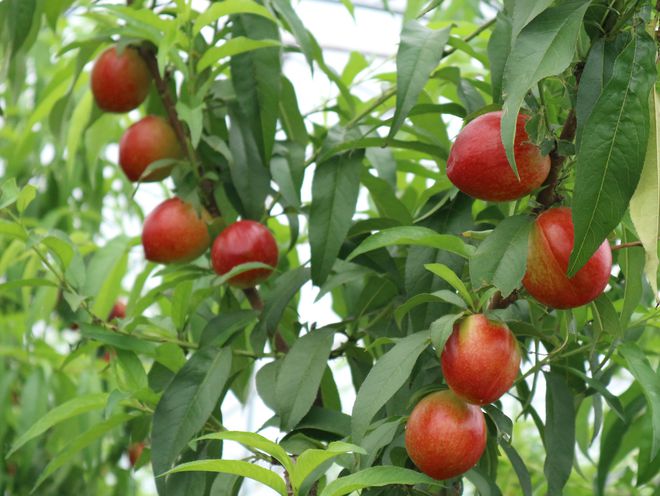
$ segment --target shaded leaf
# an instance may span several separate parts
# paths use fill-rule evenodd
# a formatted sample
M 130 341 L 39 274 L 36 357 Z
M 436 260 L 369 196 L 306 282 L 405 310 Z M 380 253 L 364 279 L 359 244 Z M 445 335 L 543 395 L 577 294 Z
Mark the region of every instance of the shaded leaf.
M 165 390 L 154 412 L 152 432 L 152 461 L 154 474 L 158 476 L 169 470 L 181 452 L 193 436 L 203 427 L 216 405 L 224 389 L 231 371 L 232 352 L 229 348 L 206 347 L 197 351 L 174 377 Z M 164 490 L 165 479 L 159 477 L 156 481 L 160 493 Z
M 393 484 L 405 484 L 409 485 L 420 484 L 425 484 L 437 487 L 443 487 L 444 483 L 431 478 L 421 473 L 405 468 L 393 466 L 375 466 L 335 480 L 329 483 L 320 494 L 320 496 L 341 496 L 346 495 L 358 490 L 370 487 L 381 487 Z
M 343 242 L 350 228 L 352 218 L 358 197 L 363 153 L 338 156 L 317 165 L 312 184 L 312 201 L 309 220 L 309 234 L 311 250 L 312 279 L 315 285 L 321 285 L 330 273 Z
M 610 232 L 620 221 L 637 186 L 643 167 L 649 129 L 649 92 L 655 80 L 655 43 L 646 32 L 638 32 L 616 60 L 612 76 L 606 85 L 583 129 L 581 145 L 577 156 L 575 188 L 572 209 L 575 236 L 573 251 L 569 260 L 568 275 L 572 276 L 586 263 Z
M 619 351 L 626 361 L 629 370 L 641 386 L 648 405 L 648 411 L 651 417 L 652 435 L 652 442 L 650 456 L 651 459 L 655 458 L 660 448 L 660 374 L 653 370 L 648 361 L 643 351 L 637 346 L 631 343 L 626 343 L 619 348 Z
M 105 406 L 109 395 L 106 393 L 99 393 L 76 397 L 54 408 L 41 418 L 15 440 L 7 456 L 10 456 L 28 442 L 40 435 L 52 427 L 64 421 L 82 414 L 95 410 L 100 410 Z
M 361 441 L 369 426 L 372 419 L 380 409 L 409 378 L 411 372 L 419 356 L 428 346 L 430 336 L 428 332 L 418 332 L 400 340 L 397 344 L 378 360 L 371 370 L 359 389 L 352 412 L 352 440 L 357 443 Z
M 297 424 L 308 412 L 315 400 L 332 346 L 334 333 L 332 329 L 317 329 L 297 339 L 284 358 L 278 373 L 275 388 L 276 413 L 280 416 L 283 430 L 289 431 L 294 428 Z
M 645 262 L 644 273 L 655 295 L 658 295 L 657 275 L 659 263 L 658 256 L 658 239 L 660 235 L 660 128 L 658 124 L 660 111 L 660 93 L 655 86 L 650 95 L 650 121 L 649 136 L 644 164 L 638 185 L 630 201 L 630 215 L 645 252 Z
M 163 474 L 166 475 L 183 472 L 194 472 L 198 471 L 223 473 L 239 475 L 245 477 L 255 480 L 273 489 L 282 496 L 287 496 L 286 486 L 283 479 L 273 471 L 254 464 L 242 461 L 226 460 L 198 460 L 184 463 Z
M 524 27 L 514 42 L 505 66 L 503 80 L 503 92 L 504 102 L 501 131 L 502 139 L 508 159 L 517 176 L 517 170 L 513 150 L 515 132 L 518 113 L 527 91 L 543 78 L 561 73 L 568 67 L 572 60 L 582 19 L 590 2 L 589 0 L 572 0 L 544 11 Z
M 397 67 L 397 95 L 395 112 L 388 137 L 392 139 L 400 128 L 409 112 L 417 102 L 422 91 L 432 72 L 439 63 L 443 55 L 444 48 L 449 38 L 451 26 L 441 30 L 432 30 L 415 21 L 409 21 L 404 24 L 401 35 L 401 39 L 396 59 Z
M 556 373 L 551 372 L 545 374 L 546 382 L 546 420 L 544 440 L 547 455 L 544 465 L 544 473 L 548 481 L 548 496 L 561 495 L 571 472 L 573 463 L 575 446 L 575 412 L 573 396 L 564 378 Z
M 473 288 L 479 288 L 486 285 L 493 285 L 500 290 L 504 298 L 519 286 L 526 269 L 529 233 L 533 224 L 533 219 L 527 216 L 520 215 L 505 218 L 495 229 L 479 246 L 469 261 L 470 277 Z
M 465 258 L 469 257 L 472 251 L 472 247 L 467 245 L 457 236 L 452 235 L 440 234 L 431 229 L 419 226 L 404 226 L 385 229 L 373 234 L 367 238 L 356 248 L 352 252 L 347 259 L 349 261 L 364 253 L 385 247 L 399 245 L 412 245 L 438 249 L 448 251 L 459 255 Z

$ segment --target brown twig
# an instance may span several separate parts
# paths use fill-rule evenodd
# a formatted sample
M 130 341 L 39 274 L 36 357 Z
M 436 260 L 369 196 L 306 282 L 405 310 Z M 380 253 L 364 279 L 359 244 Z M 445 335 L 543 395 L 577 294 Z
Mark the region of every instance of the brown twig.
M 537 213 L 550 207 L 563 199 L 556 191 L 566 157 L 560 154 L 556 145 L 550 153 L 551 163 L 549 175 L 543 185 L 542 189 L 538 194 L 536 199 L 540 206 L 535 211 Z M 577 127 L 577 120 L 575 110 L 571 109 L 560 134 L 559 141 L 565 141 L 572 142 L 575 138 Z M 584 63 L 580 62 L 575 67 L 573 72 L 576 79 L 576 87 L 578 86 L 584 67 Z
M 161 75 L 159 69 L 155 51 L 152 46 L 143 44 L 138 48 L 141 55 L 145 61 L 155 84 L 165 110 L 167 114 L 168 120 L 174 131 L 181 148 L 185 153 L 192 166 L 198 170 L 200 176 L 203 176 L 203 171 L 199 165 L 199 161 L 191 142 L 186 128 L 184 124 L 179 118 L 176 109 L 176 105 L 168 85 L 168 78 Z M 202 194 L 202 201 L 207 211 L 214 217 L 221 217 L 221 212 L 215 200 L 213 182 L 207 179 L 200 180 L 200 191 Z
M 512 304 L 518 299 L 519 295 L 517 290 L 514 290 L 510 295 L 504 298 L 499 290 L 493 296 L 488 306 L 488 310 L 502 309 L 506 308 Z
M 613 251 L 634 247 L 639 247 L 643 246 L 641 241 L 636 241 L 632 242 L 624 243 L 616 245 L 611 245 L 611 250 Z

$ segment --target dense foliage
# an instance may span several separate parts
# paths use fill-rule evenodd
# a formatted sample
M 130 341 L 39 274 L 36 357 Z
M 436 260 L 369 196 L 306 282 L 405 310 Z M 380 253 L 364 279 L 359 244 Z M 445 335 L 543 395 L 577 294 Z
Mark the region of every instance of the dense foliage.
M 358 491 L 365 495 L 506 494 L 660 494 L 660 316 L 656 308 L 660 209 L 659 101 L 656 87 L 656 4 L 647 0 L 408 1 L 393 73 L 356 51 L 342 68 L 332 68 L 289 0 L 164 1 L 1 0 L 0 9 L 0 493 L 4 495 L 140 495 L 135 475 L 153 472 L 160 496 L 237 495 L 246 477 L 271 488 L 270 494 L 336 496 Z M 445 388 L 439 357 L 456 321 L 476 311 L 507 323 L 518 341 L 524 363 L 511 391 L 485 408 L 488 436 L 484 456 L 462 477 L 440 483 L 417 471 L 404 448 L 405 420 L 426 393 Z M 256 289 L 227 285 L 229 278 L 264 264 L 245 264 L 220 277 L 212 269 L 209 250 L 192 262 L 164 265 L 146 261 L 141 247 L 142 203 L 176 195 L 204 214 L 212 240 L 238 218 L 265 223 L 277 239 L 280 256 L 276 271 Z M 519 110 L 530 116 L 526 131 L 552 163 L 544 186 L 518 201 L 497 203 L 475 200 L 458 191 L 446 176 L 447 157 L 460 127 L 483 113 L 503 109 L 502 136 L 512 167 L 514 127 Z M 571 206 L 576 236 L 568 273 L 576 273 L 606 239 L 613 247 L 614 264 L 607 290 L 589 305 L 558 311 L 538 303 L 522 287 L 530 230 L 538 213 L 559 205 Z M 105 113 L 95 103 L 89 87 L 92 62 L 109 46 L 138 48 L 153 78 L 146 102 L 129 114 Z M 169 120 L 184 157 L 153 163 L 149 171 L 172 166 L 169 180 L 135 186 L 117 165 L 117 145 L 126 127 L 151 113 Z M 247 403 L 253 385 L 273 415 L 266 425 L 277 437 L 225 429 L 221 407 L 230 393 Z M 334 86 L 334 96 L 303 116 L 297 101 L 302 91 L 286 75 L 284 60 L 299 57 Z M 325 326 L 298 318 L 299 292 L 313 287 L 330 296 L 336 320 Z M 245 445 L 252 455 L 242 461 L 222 457 L 229 442 Z M 349 374 L 356 401 L 349 405 L 337 386 L 337 374 Z M 363 101 L 363 85 L 376 83 L 383 93 Z M 126 315 L 107 318 L 117 300 L 127 302 Z

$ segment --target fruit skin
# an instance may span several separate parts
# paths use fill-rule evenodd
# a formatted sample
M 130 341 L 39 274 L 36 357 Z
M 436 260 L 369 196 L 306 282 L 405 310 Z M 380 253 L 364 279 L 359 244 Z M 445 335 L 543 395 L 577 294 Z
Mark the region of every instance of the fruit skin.
M 139 459 L 143 451 L 144 447 L 144 442 L 138 442 L 130 445 L 128 449 L 128 454 L 131 467 L 134 467 Z
M 127 112 L 136 108 L 146 99 L 152 78 L 146 63 L 136 48 L 128 47 L 119 55 L 115 47 L 111 47 L 101 54 L 95 63 L 91 75 L 91 89 L 97 104 L 103 111 L 120 113 Z
M 530 116 L 519 114 L 517 118 L 516 132 L 514 142 L 514 153 L 520 178 L 520 182 L 515 176 L 508 161 L 501 139 L 501 111 L 485 113 L 471 121 L 460 131 L 451 149 L 447 163 L 447 176 L 458 189 L 475 198 L 490 201 L 508 201 L 518 199 L 540 187 L 547 177 L 550 169 L 550 157 L 542 155 L 539 148 L 530 141 L 524 126 Z
M 108 316 L 108 321 L 112 321 L 113 319 L 118 318 L 122 319 L 126 317 L 126 304 L 118 300 L 113 306 L 111 311 Z
M 441 358 L 442 371 L 448 385 L 456 394 L 469 403 L 484 405 L 495 401 L 510 389 L 518 373 L 521 359 L 518 344 L 513 334 L 505 324 L 489 320 L 483 313 L 469 316 L 455 325 L 442 353 Z
M 234 223 L 221 232 L 215 240 L 211 250 L 211 259 L 214 270 L 220 275 L 225 274 L 238 265 L 251 262 L 260 262 L 275 267 L 278 261 L 278 250 L 276 242 L 272 234 L 263 224 L 250 220 L 242 220 Z M 268 278 L 273 271 L 270 269 L 253 269 L 234 276 L 229 280 L 229 284 L 241 288 L 249 288 Z
M 485 449 L 487 435 L 484 415 L 478 406 L 465 403 L 449 389 L 430 394 L 422 399 L 414 408 L 407 422 L 405 434 L 406 449 L 411 459 L 422 472 L 438 480 L 444 480 L 461 474 L 473 467 L 477 462 Z
M 155 262 L 166 264 L 176 262 L 187 262 L 195 259 L 205 252 L 210 244 L 210 239 L 206 222 L 198 216 L 193 207 L 179 198 L 175 197 L 161 202 L 147 217 L 144 222 L 142 234 L 142 243 L 146 259 Z
M 181 159 L 182 153 L 175 132 L 166 120 L 158 116 L 149 115 L 145 117 L 128 128 L 124 133 L 119 144 L 119 164 L 130 181 L 137 182 L 147 167 L 153 162 L 164 159 Z M 171 166 L 152 171 L 140 180 L 143 182 L 150 182 L 162 180 L 170 174 Z
M 525 288 L 535 299 L 544 304 L 559 309 L 565 309 L 581 306 L 597 298 L 604 290 L 608 282 L 612 265 L 612 256 L 609 244 L 606 239 L 585 265 L 571 279 L 566 276 L 569 259 L 574 243 L 574 233 L 571 210 L 565 206 L 548 210 L 540 215 L 536 220 L 529 237 L 527 269 L 522 282 Z

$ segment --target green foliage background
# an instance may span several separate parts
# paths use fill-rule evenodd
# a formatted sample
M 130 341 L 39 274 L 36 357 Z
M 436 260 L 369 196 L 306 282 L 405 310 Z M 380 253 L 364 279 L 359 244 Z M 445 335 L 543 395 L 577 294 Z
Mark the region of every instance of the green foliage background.
M 1 0 L 0 5 L 0 453 L 0 493 L 11 495 L 124 495 L 141 493 L 124 456 L 130 444 L 144 442 L 147 448 L 135 467 L 140 474 L 176 472 L 156 479 L 159 495 L 236 495 L 245 476 L 283 495 L 402 495 L 456 494 L 456 487 L 481 494 L 660 494 L 660 322 L 656 308 L 660 203 L 656 75 L 655 2 L 635 0 L 408 1 L 393 73 L 354 51 L 339 72 L 328 66 L 318 42 L 303 24 L 290 0 L 223 0 L 197 12 L 188 1 L 138 1 L 117 5 L 88 0 Z M 212 235 L 239 217 L 264 221 L 276 236 L 282 257 L 274 276 L 253 293 L 233 289 L 210 269 L 208 254 L 189 264 L 164 267 L 143 260 L 137 228 L 146 215 L 135 200 L 146 190 L 129 183 L 116 165 L 113 146 L 138 114 L 179 118 L 187 152 L 161 194 L 175 194 L 210 212 Z M 444 386 L 438 357 L 455 321 L 466 312 L 481 310 L 509 323 L 524 352 L 522 375 L 508 396 L 487 408 L 488 448 L 477 466 L 457 481 L 435 482 L 415 470 L 402 445 L 405 419 L 421 395 Z M 511 154 L 513 123 L 520 108 L 532 116 L 527 132 L 556 165 L 557 177 L 546 191 L 515 202 L 496 204 L 471 199 L 454 189 L 445 174 L 447 156 L 460 122 L 503 107 L 503 141 Z M 607 292 L 586 307 L 557 311 L 538 304 L 520 288 L 533 214 L 559 202 L 573 207 L 576 235 L 570 270 L 577 271 L 603 240 L 630 247 L 614 251 L 615 267 Z M 89 89 L 90 62 L 115 43 L 141 45 L 161 77 L 137 115 L 104 115 L 95 105 Z M 245 403 L 251 384 L 274 415 L 267 425 L 281 430 L 278 439 L 224 430 L 221 406 L 229 391 Z M 300 56 L 331 81 L 337 95 L 307 115 L 300 114 L 297 89 L 283 72 L 283 57 Z M 299 291 L 309 281 L 330 297 L 338 322 L 321 328 L 298 318 Z M 334 363 L 346 364 L 357 396 L 354 406 L 343 404 L 333 375 Z M 225 442 L 240 442 L 251 451 L 245 461 L 222 458 Z M 365 102 L 357 96 L 364 81 L 380 83 L 383 93 Z M 106 317 L 118 298 L 128 302 L 127 318 L 107 323 Z M 311 181 L 311 201 L 301 194 L 305 177 Z M 281 41 L 284 30 L 295 38 L 295 46 Z

